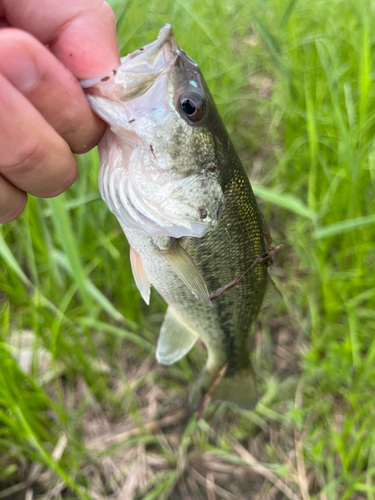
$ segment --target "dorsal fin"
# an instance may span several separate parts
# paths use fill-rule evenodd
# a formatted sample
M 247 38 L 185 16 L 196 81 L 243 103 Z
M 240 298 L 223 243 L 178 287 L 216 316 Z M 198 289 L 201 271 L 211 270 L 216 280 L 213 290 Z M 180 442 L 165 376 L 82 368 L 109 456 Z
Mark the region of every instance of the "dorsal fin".
M 273 243 L 269 228 L 263 214 L 258 207 L 258 212 L 261 223 L 262 233 L 262 235 L 266 251 L 271 248 L 273 247 Z
M 266 282 L 266 286 L 264 295 L 262 303 L 260 308 L 260 312 L 259 319 L 265 317 L 268 319 L 282 315 L 287 311 L 287 307 L 282 293 L 268 274 Z

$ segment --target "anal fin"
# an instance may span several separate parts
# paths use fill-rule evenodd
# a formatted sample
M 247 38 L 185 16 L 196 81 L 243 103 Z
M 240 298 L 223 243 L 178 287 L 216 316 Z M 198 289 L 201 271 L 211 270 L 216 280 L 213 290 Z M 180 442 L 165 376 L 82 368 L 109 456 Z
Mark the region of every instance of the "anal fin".
M 197 334 L 189 326 L 178 314 L 171 306 L 167 310 L 161 329 L 158 341 L 156 353 L 156 358 L 158 362 L 165 365 L 169 365 L 175 363 L 188 353 L 194 345 L 198 338 Z
M 133 275 L 137 286 L 139 290 L 142 297 L 148 306 L 150 302 L 150 283 L 146 273 L 144 269 L 143 264 L 141 258 L 137 252 L 130 246 L 130 258 Z
M 196 299 L 205 303 L 210 306 L 212 305 L 206 283 L 203 277 L 190 256 L 175 239 L 172 243 L 170 249 L 166 250 L 161 250 L 161 252 L 176 273 L 189 289 L 196 298 Z

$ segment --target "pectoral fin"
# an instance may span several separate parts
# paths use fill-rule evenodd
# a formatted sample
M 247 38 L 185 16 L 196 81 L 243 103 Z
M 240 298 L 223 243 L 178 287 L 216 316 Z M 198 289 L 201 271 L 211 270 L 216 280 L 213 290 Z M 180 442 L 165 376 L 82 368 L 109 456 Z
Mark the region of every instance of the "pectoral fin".
M 130 258 L 133 275 L 137 286 L 139 290 L 142 297 L 148 306 L 149 305 L 150 299 L 150 283 L 146 273 L 143 266 L 142 261 L 138 253 L 130 246 Z
M 170 264 L 172 268 L 189 289 L 196 298 L 208 305 L 212 305 L 206 283 L 203 277 L 196 266 L 193 260 L 177 241 L 174 241 L 170 248 L 166 251 L 162 250 L 161 252 Z
M 172 307 L 169 307 L 166 313 L 164 321 L 162 325 L 158 341 L 156 353 L 156 358 L 158 362 L 165 365 L 169 365 L 175 363 L 188 353 L 194 345 L 198 338 L 195 332 L 189 327 Z

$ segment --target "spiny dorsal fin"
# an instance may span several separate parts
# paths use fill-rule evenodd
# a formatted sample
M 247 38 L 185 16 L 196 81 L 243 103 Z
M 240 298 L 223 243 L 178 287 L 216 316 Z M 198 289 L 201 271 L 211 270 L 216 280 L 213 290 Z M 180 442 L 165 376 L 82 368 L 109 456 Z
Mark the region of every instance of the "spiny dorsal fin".
M 146 273 L 144 269 L 143 264 L 141 258 L 137 252 L 130 246 L 130 258 L 133 275 L 137 286 L 139 290 L 142 297 L 148 306 L 149 305 L 150 299 L 150 283 Z
M 167 365 L 175 363 L 188 353 L 195 343 L 198 338 L 195 332 L 183 320 L 174 309 L 170 306 L 167 311 L 161 329 L 158 341 L 156 353 L 156 358 L 159 363 Z
M 262 235 L 264 243 L 266 250 L 272 249 L 273 245 L 272 239 L 268 225 L 266 221 L 262 212 L 261 212 L 258 207 L 258 212 L 261 223 L 262 231 Z
M 176 240 L 173 240 L 171 246 L 167 251 L 161 250 L 161 252 L 176 273 L 198 300 L 203 302 L 208 305 L 212 305 L 207 287 L 204 279 L 190 256 L 181 246 Z

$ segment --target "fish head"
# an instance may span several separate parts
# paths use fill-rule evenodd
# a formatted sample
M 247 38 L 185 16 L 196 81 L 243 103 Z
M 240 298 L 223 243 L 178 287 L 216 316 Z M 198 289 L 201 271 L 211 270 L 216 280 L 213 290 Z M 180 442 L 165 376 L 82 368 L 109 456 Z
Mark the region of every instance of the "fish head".
M 175 237 L 190 236 L 200 237 L 217 225 L 224 206 L 224 197 L 221 185 L 221 172 L 215 168 L 216 154 L 216 140 L 214 130 L 210 125 L 217 114 L 213 101 L 198 66 L 178 47 L 171 26 L 167 25 L 161 31 L 156 41 L 122 58 L 120 67 L 109 75 L 81 83 L 87 90 L 89 102 L 95 112 L 110 125 L 99 145 L 101 167 L 99 178 L 99 188 L 102 196 L 112 212 L 117 216 L 123 228 L 132 227 L 153 235 L 163 234 Z

